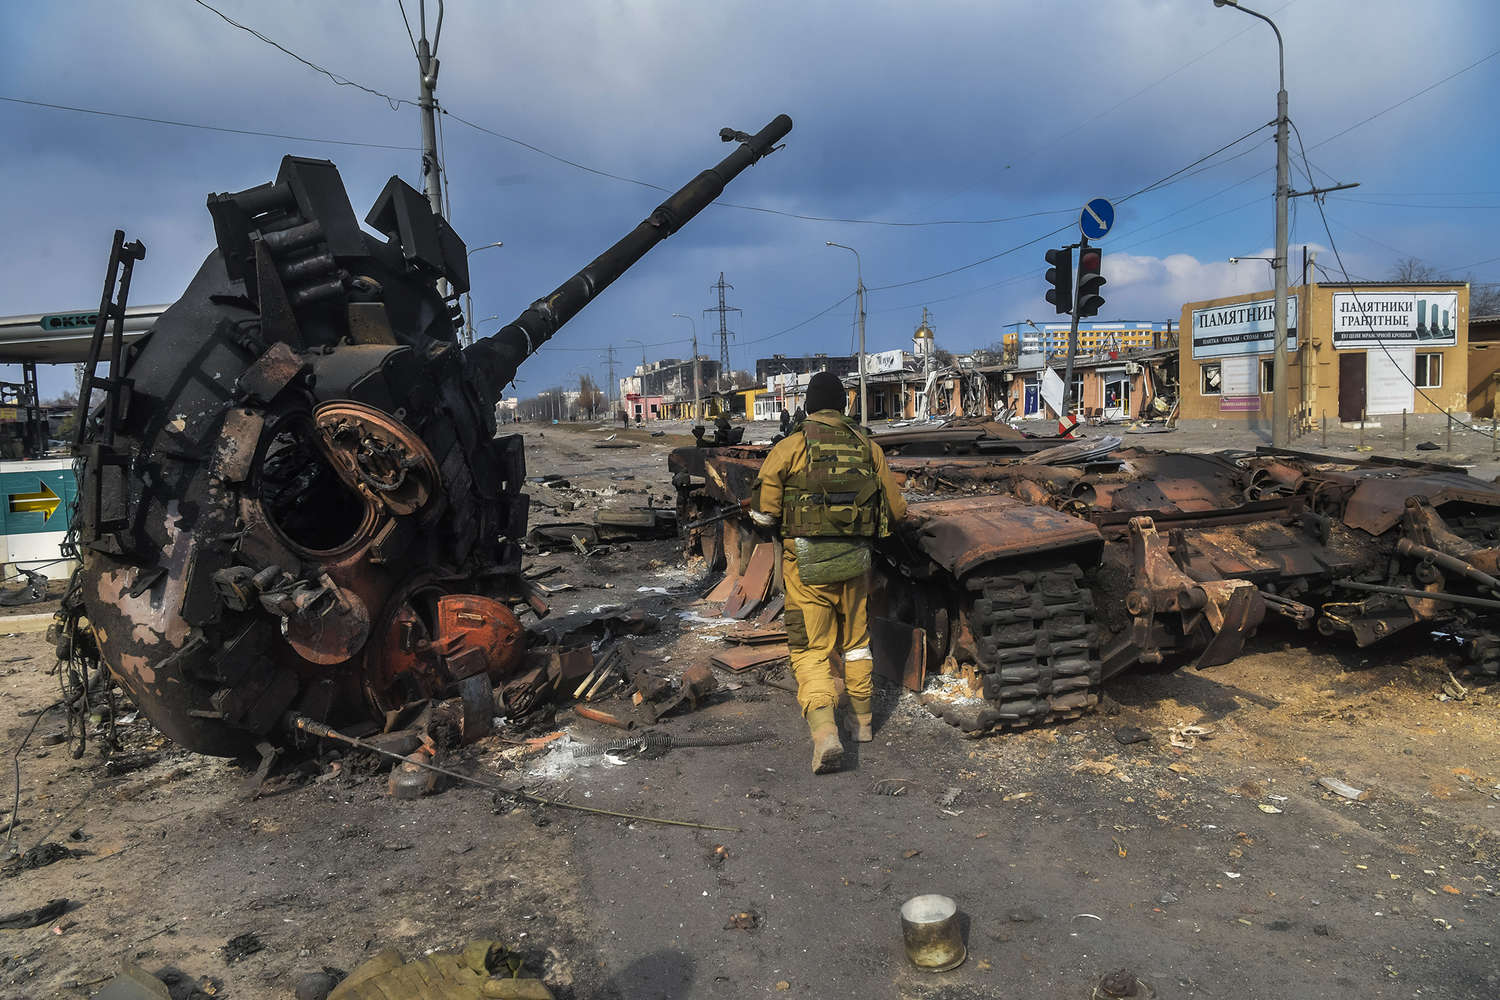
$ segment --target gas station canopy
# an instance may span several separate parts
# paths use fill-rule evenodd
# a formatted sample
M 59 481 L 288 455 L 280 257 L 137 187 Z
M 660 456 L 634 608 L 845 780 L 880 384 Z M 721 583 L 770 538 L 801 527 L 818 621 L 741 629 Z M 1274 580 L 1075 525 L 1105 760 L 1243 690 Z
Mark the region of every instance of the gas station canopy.
M 97 316 L 97 310 L 79 310 L 52 313 L 0 317 L 0 364 L 21 363 L 71 364 L 85 362 Z M 127 345 L 147 333 L 168 306 L 162 305 L 129 306 L 125 312 L 124 339 Z

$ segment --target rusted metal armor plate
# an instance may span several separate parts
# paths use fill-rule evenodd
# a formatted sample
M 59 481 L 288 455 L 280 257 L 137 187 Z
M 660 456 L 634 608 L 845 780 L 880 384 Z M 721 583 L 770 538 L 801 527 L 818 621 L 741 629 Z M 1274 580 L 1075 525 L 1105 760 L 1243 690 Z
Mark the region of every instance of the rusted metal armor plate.
M 1076 547 L 1089 550 L 1087 559 L 1091 563 L 1103 541 L 1097 526 L 1050 508 L 1033 506 L 1008 496 L 1000 495 L 912 504 L 908 512 L 923 519 L 917 534 L 917 542 L 928 556 L 959 579 L 985 562 L 1037 552 Z
M 443 644 L 459 638 L 463 646 L 477 648 L 483 652 L 489 674 L 496 679 L 504 678 L 519 665 L 524 655 L 524 637 L 519 621 L 509 607 L 499 601 L 473 594 L 457 594 L 442 597 L 437 601 L 438 623 L 438 641 Z
M 1464 501 L 1490 506 L 1500 506 L 1500 487 L 1479 482 L 1461 473 L 1430 473 L 1424 475 L 1387 478 L 1383 475 L 1367 478 L 1355 488 L 1345 511 L 1343 521 L 1349 526 L 1378 536 L 1396 526 L 1402 518 L 1408 497 L 1425 497 L 1434 507 L 1453 501 Z

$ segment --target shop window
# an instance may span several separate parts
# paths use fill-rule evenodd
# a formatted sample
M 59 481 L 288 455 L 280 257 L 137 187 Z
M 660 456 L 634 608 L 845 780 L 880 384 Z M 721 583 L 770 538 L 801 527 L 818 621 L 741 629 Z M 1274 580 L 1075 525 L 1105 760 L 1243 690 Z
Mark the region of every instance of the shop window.
M 1418 388 L 1440 388 L 1442 383 L 1442 355 L 1438 353 L 1422 353 L 1415 356 L 1415 383 Z
M 1274 363 L 1273 359 L 1262 359 L 1260 362 L 1260 391 L 1263 393 L 1274 393 Z
M 1222 372 L 1221 363 L 1217 362 L 1202 364 L 1200 371 L 1201 382 L 1200 393 L 1206 396 L 1216 396 L 1221 394 L 1222 388 Z

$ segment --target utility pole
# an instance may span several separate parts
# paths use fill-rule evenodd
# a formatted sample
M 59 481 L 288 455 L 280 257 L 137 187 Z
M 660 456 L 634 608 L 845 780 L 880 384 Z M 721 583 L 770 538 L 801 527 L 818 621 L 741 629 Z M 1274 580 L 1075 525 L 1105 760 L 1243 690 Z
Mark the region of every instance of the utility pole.
M 864 426 L 868 424 L 865 332 L 866 312 L 866 292 L 862 280 L 862 267 L 857 275 L 857 307 L 859 332 L 858 336 L 859 362 L 860 426 Z
M 857 269 L 856 308 L 858 323 L 859 352 L 858 361 L 859 393 L 859 423 L 864 426 L 868 420 L 865 342 L 865 319 L 866 315 L 865 296 L 866 291 L 862 279 L 862 262 L 858 251 L 849 246 L 825 240 L 825 246 L 846 249 L 855 254 Z
M 693 420 L 695 424 L 702 420 L 700 401 L 701 366 L 699 359 L 699 354 L 695 320 L 691 316 L 680 313 L 672 313 L 673 317 L 685 319 L 690 322 L 692 329 L 693 401 Z M 720 308 L 724 309 L 722 290 L 720 296 Z M 721 272 L 721 284 L 723 276 Z
M 1289 251 L 1288 240 L 1288 202 L 1290 197 L 1316 196 L 1332 191 L 1349 189 L 1359 184 L 1343 184 L 1301 192 L 1291 192 L 1289 181 L 1288 97 L 1285 87 L 1284 44 L 1279 27 L 1267 16 L 1243 6 L 1236 0 L 1213 0 L 1215 6 L 1235 8 L 1270 25 L 1277 39 L 1279 84 L 1276 123 L 1277 173 L 1275 197 L 1276 229 L 1276 246 L 1272 263 L 1275 279 L 1275 351 L 1273 365 L 1273 447 L 1286 448 L 1290 441 L 1290 412 L 1288 391 L 1287 318 L 1287 275 Z
M 442 214 L 441 169 L 437 154 L 435 113 L 436 107 L 435 92 L 440 64 L 436 57 L 436 51 L 441 32 L 442 20 L 442 3 L 439 4 L 439 13 L 434 39 L 430 45 L 426 33 L 425 0 L 420 0 L 419 18 L 421 34 L 417 44 L 420 80 L 419 105 L 421 114 L 422 166 L 425 191 L 433 214 Z
M 1272 263 L 1275 280 L 1274 320 L 1273 403 L 1273 447 L 1287 448 L 1290 438 L 1290 413 L 1288 391 L 1287 322 L 1288 212 L 1289 182 L 1288 117 L 1288 96 L 1285 88 L 1284 47 L 1282 36 L 1276 24 L 1268 16 L 1240 5 L 1238 0 L 1214 0 L 1215 6 L 1235 8 L 1270 25 L 1276 37 L 1278 49 L 1279 87 L 1277 98 L 1276 138 L 1277 152 L 1275 206 L 1276 246 Z
M 1289 372 L 1287 344 L 1288 326 L 1287 322 L 1288 296 L 1287 274 L 1289 249 L 1288 216 L 1289 177 L 1288 97 L 1285 87 L 1283 62 L 1277 99 L 1278 113 L 1276 134 L 1277 154 L 1276 206 L 1275 292 L 1275 351 L 1273 365 L 1273 447 L 1286 449 L 1290 444 Z M 1281 37 L 1277 29 L 1279 57 L 1281 53 Z
M 614 394 L 616 387 L 614 350 L 612 343 L 607 349 L 608 377 L 609 381 L 606 396 L 610 410 L 609 417 L 611 423 L 616 415 L 614 404 Z
M 727 312 L 743 312 L 739 308 L 726 306 L 725 290 L 735 287 L 725 282 L 724 273 L 721 272 L 718 282 L 710 287 L 718 292 L 718 306 L 705 309 L 703 313 L 714 312 L 719 313 L 720 370 L 717 387 L 722 391 L 724 375 L 729 371 L 729 349 L 728 342 L 731 334 L 727 329 Z
M 443 2 L 439 0 L 437 21 L 433 40 L 430 44 L 426 33 L 425 0 L 419 0 L 419 23 L 421 35 L 417 43 L 417 56 L 419 67 L 419 100 L 422 146 L 422 171 L 425 191 L 432 213 L 443 216 L 442 167 L 438 157 L 436 134 L 436 105 L 435 92 L 440 64 L 435 54 L 440 39 L 443 16 Z M 439 291 L 446 297 L 448 286 L 446 280 L 439 280 Z

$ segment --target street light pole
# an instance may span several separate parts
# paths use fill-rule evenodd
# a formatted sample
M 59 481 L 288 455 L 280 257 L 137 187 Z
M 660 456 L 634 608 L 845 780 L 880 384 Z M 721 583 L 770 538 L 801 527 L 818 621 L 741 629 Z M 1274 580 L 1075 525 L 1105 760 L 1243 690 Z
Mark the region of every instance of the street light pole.
M 467 318 L 466 327 L 467 336 L 464 346 L 471 346 L 474 341 L 476 331 L 475 324 L 472 318 L 472 290 L 465 292 L 466 304 L 465 313 Z M 476 247 L 467 251 L 466 259 L 481 250 L 504 246 L 500 240 Z
M 858 372 L 859 388 L 859 424 L 866 425 L 868 420 L 865 345 L 865 287 L 862 280 L 862 264 L 858 251 L 851 247 L 826 240 L 826 246 L 842 248 L 854 253 L 856 258 L 857 272 L 856 302 L 859 332 L 858 336 L 859 342 Z
M 1276 226 L 1275 258 L 1272 262 L 1275 278 L 1275 352 L 1273 364 L 1273 447 L 1284 448 L 1290 444 L 1290 418 L 1288 388 L 1287 321 L 1288 205 L 1289 191 L 1288 96 L 1285 88 L 1284 43 L 1278 27 L 1269 17 L 1239 4 L 1237 0 L 1213 0 L 1216 7 L 1230 6 L 1266 22 L 1275 34 L 1278 47 L 1279 86 L 1277 98 L 1276 140 L 1277 148 L 1277 172 L 1275 198 Z
M 696 336 L 696 323 L 692 316 L 680 313 L 673 313 L 672 317 L 687 319 L 692 326 L 693 404 L 693 419 L 695 423 L 701 421 L 700 402 L 700 366 L 698 358 L 698 344 Z

